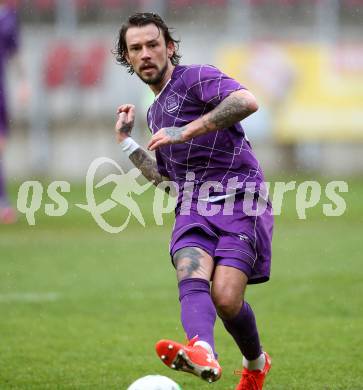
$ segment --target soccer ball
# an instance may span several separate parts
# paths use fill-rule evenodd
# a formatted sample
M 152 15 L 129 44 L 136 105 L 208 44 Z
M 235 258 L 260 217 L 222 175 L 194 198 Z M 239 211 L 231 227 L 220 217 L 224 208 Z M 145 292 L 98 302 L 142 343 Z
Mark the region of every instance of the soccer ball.
M 127 390 L 181 390 L 181 387 L 176 383 L 170 379 L 164 376 L 158 375 L 148 375 L 137 380 L 129 386 Z

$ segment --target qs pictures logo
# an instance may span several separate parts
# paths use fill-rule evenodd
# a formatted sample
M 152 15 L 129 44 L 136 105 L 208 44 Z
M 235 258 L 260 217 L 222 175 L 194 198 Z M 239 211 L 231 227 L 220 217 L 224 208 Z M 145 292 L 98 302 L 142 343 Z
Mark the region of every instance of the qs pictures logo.
M 323 215 L 329 217 L 339 217 L 345 213 L 347 205 L 341 193 L 348 193 L 348 184 L 344 181 L 330 181 L 324 187 L 318 181 L 305 181 L 299 184 L 295 181 L 269 183 L 243 182 L 239 182 L 237 177 L 228 178 L 227 186 L 215 181 L 202 182 L 197 187 L 194 172 L 187 172 L 184 184 L 179 188 L 178 183 L 171 181 L 164 181 L 155 186 L 152 206 L 155 223 L 159 226 L 163 225 L 163 215 L 171 213 L 174 209 L 177 201 L 182 215 L 190 215 L 192 208 L 192 202 L 197 202 L 198 213 L 203 216 L 212 216 L 217 214 L 230 215 L 235 212 L 255 217 L 262 215 L 271 201 L 273 215 L 281 215 L 286 193 L 292 191 L 295 202 L 294 207 L 299 219 L 307 219 L 307 210 L 319 207 Z M 85 203 L 78 203 L 74 206 L 90 213 L 99 227 L 109 233 L 116 234 L 122 232 L 128 225 L 131 218 L 135 218 L 145 228 L 145 221 L 139 206 L 132 195 L 141 195 L 151 187 L 154 183 L 139 184 L 137 180 L 141 175 L 141 171 L 136 167 L 125 173 L 115 161 L 106 157 L 101 157 L 94 160 L 89 167 L 86 177 L 86 184 Z M 29 225 L 35 225 L 36 221 L 35 215 L 42 206 L 44 187 L 40 181 L 26 181 L 19 187 L 17 205 L 18 211 L 25 215 Z M 71 184 L 65 181 L 54 181 L 47 188 L 47 196 L 54 203 L 45 203 L 44 208 L 45 214 L 51 217 L 60 217 L 67 213 L 69 206 L 67 199 L 61 194 L 71 192 Z M 114 208 L 122 208 L 127 210 L 126 216 L 122 213 L 122 220 L 115 226 L 109 223 L 103 215 Z M 98 203 L 95 195 L 95 191 L 110 183 L 114 185 L 106 199 Z M 109 174 L 98 182 L 100 168 L 110 168 L 118 173 Z M 223 194 L 210 196 L 211 191 L 215 193 L 220 192 Z M 243 197 L 242 208 L 240 202 L 235 201 Z M 241 241 L 246 238 L 241 236 Z
M 125 173 L 122 169 L 114 160 L 105 157 L 101 157 L 94 160 L 89 167 L 86 177 L 86 204 L 75 204 L 75 206 L 90 213 L 100 228 L 109 233 L 118 234 L 126 228 L 132 216 L 134 216 L 142 226 L 146 225 L 140 209 L 138 205 L 132 197 L 132 194 L 140 195 L 146 191 L 153 183 L 141 185 L 135 180 L 142 174 L 137 168 L 133 168 L 129 172 Z M 42 206 L 44 188 L 41 182 L 37 181 L 26 181 L 20 187 L 18 193 L 17 205 L 18 211 L 25 215 L 29 225 L 34 226 L 36 223 L 35 213 L 39 211 Z M 45 203 L 44 210 L 47 216 L 54 217 L 59 217 L 64 215 L 68 212 L 69 206 L 67 199 L 61 193 L 69 193 L 71 189 L 70 183 L 63 181 L 54 181 L 47 187 L 47 195 L 55 203 Z M 118 206 L 125 207 L 128 211 L 126 218 L 117 226 L 111 226 L 102 215 Z M 97 203 L 94 191 L 109 183 L 115 184 L 109 198 L 98 204 Z M 117 169 L 117 174 L 112 173 L 97 183 L 95 183 L 95 177 L 99 168 L 108 165 Z
M 153 183 L 148 183 L 141 186 L 136 180 L 142 173 L 136 168 L 131 169 L 128 173 L 124 173 L 121 167 L 113 160 L 105 157 L 101 157 L 93 161 L 88 170 L 86 178 L 86 195 L 87 205 L 77 204 L 75 206 L 90 212 L 96 222 L 101 228 L 107 232 L 116 234 L 124 230 L 127 226 L 132 215 L 137 219 L 142 226 L 145 226 L 145 222 L 138 205 L 131 196 L 132 193 L 140 195 L 146 191 Z M 103 218 L 103 214 L 119 205 L 128 208 L 128 214 L 125 221 L 119 226 L 112 226 Z M 110 196 L 111 199 L 108 199 L 99 204 L 96 203 L 94 192 L 94 188 L 99 188 L 111 182 L 116 184 Z M 94 185 L 97 169 L 105 164 L 109 164 L 116 167 L 120 174 L 110 174 L 97 184 Z

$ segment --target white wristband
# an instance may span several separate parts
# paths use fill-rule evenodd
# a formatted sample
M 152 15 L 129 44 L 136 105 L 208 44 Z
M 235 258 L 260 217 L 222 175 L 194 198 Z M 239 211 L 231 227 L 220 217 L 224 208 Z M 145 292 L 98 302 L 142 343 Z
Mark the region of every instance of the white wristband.
M 122 151 L 126 153 L 128 157 L 136 150 L 139 148 L 140 148 L 140 146 L 135 140 L 130 137 L 128 137 L 118 145 L 122 146 L 121 147 Z

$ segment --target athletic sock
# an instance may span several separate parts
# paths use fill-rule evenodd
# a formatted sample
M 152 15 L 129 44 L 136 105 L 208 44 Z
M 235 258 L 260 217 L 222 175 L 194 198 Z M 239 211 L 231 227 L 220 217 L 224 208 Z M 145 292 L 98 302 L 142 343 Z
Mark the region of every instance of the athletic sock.
M 257 328 L 254 314 L 251 308 L 245 300 L 240 311 L 236 317 L 230 320 L 223 320 L 224 325 L 227 331 L 231 334 L 241 351 L 243 355 L 248 361 L 252 361 L 258 359 L 262 352 L 260 344 L 259 336 Z
M 194 346 L 200 346 L 208 351 L 208 353 L 212 354 L 213 356 L 214 354 L 214 352 L 212 346 L 208 343 L 204 341 L 198 341 L 194 343 Z
M 243 359 L 243 367 L 247 368 L 249 370 L 258 370 L 262 371 L 264 367 L 266 362 L 266 358 L 264 353 L 261 353 L 261 354 L 257 359 L 253 360 L 247 360 L 244 356 Z
M 178 283 L 179 291 L 179 298 L 181 305 L 181 321 L 186 334 L 189 340 L 198 335 L 199 340 L 207 343 L 212 349 L 215 356 L 216 356 L 214 343 L 214 327 L 216 319 L 216 311 L 210 295 L 210 286 L 207 280 L 196 278 L 187 278 Z

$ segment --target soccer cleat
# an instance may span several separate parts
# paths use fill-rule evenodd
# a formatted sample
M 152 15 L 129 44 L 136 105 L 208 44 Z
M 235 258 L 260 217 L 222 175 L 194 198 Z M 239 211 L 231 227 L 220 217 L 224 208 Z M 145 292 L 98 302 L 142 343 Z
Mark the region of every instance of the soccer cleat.
M 217 360 L 210 354 L 208 350 L 198 345 L 194 345 L 199 339 L 195 337 L 186 345 L 185 345 L 169 340 L 160 340 L 156 345 L 156 352 L 164 364 L 173 369 L 191 373 L 210 383 L 217 381 L 221 376 L 222 370 Z
M 262 390 L 265 378 L 269 371 L 271 367 L 271 359 L 269 355 L 265 352 L 264 353 L 266 360 L 263 370 L 249 370 L 246 368 L 243 369 L 242 372 L 237 373 L 242 375 L 241 379 L 235 390 Z
M 9 207 L 0 207 L 0 224 L 11 224 L 15 223 L 17 219 L 15 210 L 13 208 Z

